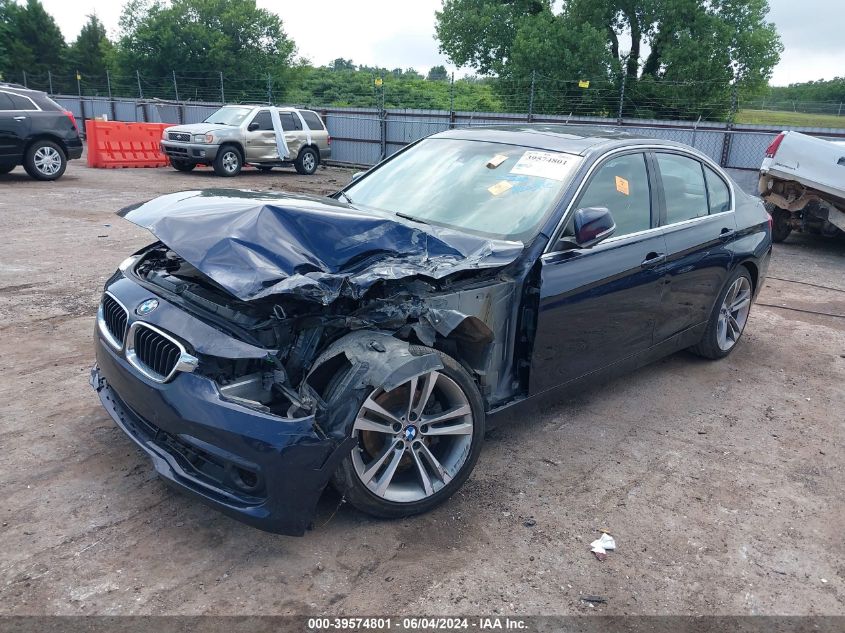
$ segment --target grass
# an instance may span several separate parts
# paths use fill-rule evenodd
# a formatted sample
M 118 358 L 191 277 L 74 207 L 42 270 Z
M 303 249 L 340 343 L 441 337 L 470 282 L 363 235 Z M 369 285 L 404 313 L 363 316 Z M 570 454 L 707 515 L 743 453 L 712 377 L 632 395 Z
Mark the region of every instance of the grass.
M 737 112 L 736 123 L 753 124 L 760 124 L 772 126 L 816 127 L 825 128 L 845 128 L 845 111 L 843 116 L 782 111 L 758 110 L 743 109 Z

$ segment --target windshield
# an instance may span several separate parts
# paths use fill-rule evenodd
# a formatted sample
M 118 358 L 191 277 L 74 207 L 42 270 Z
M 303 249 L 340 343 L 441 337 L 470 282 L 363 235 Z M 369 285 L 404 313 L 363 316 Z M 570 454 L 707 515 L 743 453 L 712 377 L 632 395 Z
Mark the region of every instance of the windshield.
M 535 234 L 548 215 L 582 159 L 575 155 L 512 145 L 468 140 L 431 138 L 423 141 L 394 158 L 347 188 L 341 196 L 353 204 L 387 211 L 422 222 L 461 229 L 491 237 L 524 241 Z
M 240 125 L 253 109 L 246 107 L 227 106 L 221 108 L 206 119 L 204 122 L 208 123 L 232 126 L 236 126 Z

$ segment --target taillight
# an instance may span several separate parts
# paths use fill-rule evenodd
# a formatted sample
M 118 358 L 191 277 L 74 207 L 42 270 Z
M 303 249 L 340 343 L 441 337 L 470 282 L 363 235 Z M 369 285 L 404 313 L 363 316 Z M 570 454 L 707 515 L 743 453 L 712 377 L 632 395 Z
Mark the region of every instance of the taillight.
M 773 232 L 773 217 L 770 212 L 769 214 L 767 211 L 769 230 L 769 231 L 770 236 Z
M 768 147 L 766 150 L 765 154 L 767 158 L 773 158 L 776 154 L 785 136 L 785 133 L 780 133 Z
M 330 147 L 331 145 L 332 140 L 331 136 L 328 136 L 327 139 L 327 143 Z
M 74 129 L 78 131 L 77 125 L 75 119 L 75 118 L 72 112 L 68 110 L 64 111 L 65 115 L 69 118 Z

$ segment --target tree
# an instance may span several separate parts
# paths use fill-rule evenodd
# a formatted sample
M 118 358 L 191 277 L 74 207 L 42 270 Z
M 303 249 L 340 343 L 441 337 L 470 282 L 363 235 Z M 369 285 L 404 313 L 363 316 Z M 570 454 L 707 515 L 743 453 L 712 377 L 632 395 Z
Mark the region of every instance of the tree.
M 725 116 L 730 106 L 731 89 L 750 93 L 764 88 L 782 49 L 775 27 L 765 20 L 769 9 L 767 0 L 568 0 L 560 11 L 555 13 L 549 0 L 445 0 L 442 11 L 437 13 L 436 33 L 442 50 L 455 65 L 469 65 L 481 73 L 498 75 L 512 82 L 521 76 L 524 83 L 533 71 L 542 72 L 544 78 L 561 84 L 584 78 L 591 79 L 591 89 L 607 91 L 626 77 L 631 108 L 649 107 L 644 114 L 666 116 Z M 607 112 L 606 99 L 596 99 L 597 114 Z M 560 93 L 566 101 L 571 90 L 560 88 Z
M 444 81 L 449 79 L 449 75 L 447 69 L 442 65 L 438 65 L 431 67 L 427 75 L 427 80 L 432 81 Z
M 182 76 L 186 87 L 181 92 L 182 98 L 220 98 L 220 72 L 228 78 L 229 88 L 225 96 L 232 98 L 253 98 L 248 91 L 263 83 L 269 75 L 284 87 L 294 59 L 296 45 L 285 33 L 280 18 L 273 12 L 257 8 L 255 0 L 176 0 L 166 3 L 162 0 L 131 0 L 125 5 L 120 22 L 121 33 L 117 46 L 116 59 L 123 75 L 133 76 L 138 69 L 147 82 L 159 81 L 151 86 L 163 94 L 173 71 Z
M 48 71 L 61 74 L 65 69 L 65 59 L 66 43 L 56 22 L 45 10 L 39 0 L 29 0 L 23 5 L 7 0 L 3 0 L 0 10 L 0 21 L 4 32 L 1 40 L 0 61 L 3 65 L 0 70 L 7 80 L 21 81 L 24 73 L 46 86 Z
M 331 70 L 338 71 L 350 70 L 354 71 L 358 68 L 356 66 L 351 59 L 337 58 L 327 65 Z
M 68 61 L 71 71 L 77 71 L 84 77 L 92 77 L 101 78 L 105 75 L 108 63 L 113 54 L 113 46 L 107 36 L 105 28 L 95 14 L 88 15 L 88 20 L 73 43 L 69 48 L 68 55 Z

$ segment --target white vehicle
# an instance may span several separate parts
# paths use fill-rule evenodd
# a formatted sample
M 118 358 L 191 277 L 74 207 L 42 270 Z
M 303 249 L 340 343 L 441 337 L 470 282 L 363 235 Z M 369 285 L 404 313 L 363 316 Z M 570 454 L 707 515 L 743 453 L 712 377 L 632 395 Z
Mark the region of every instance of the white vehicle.
M 766 203 L 773 220 L 773 240 L 780 243 L 794 230 L 830 236 L 845 235 L 845 142 L 832 142 L 788 130 L 778 135 L 768 148 L 760 170 L 759 193 Z

